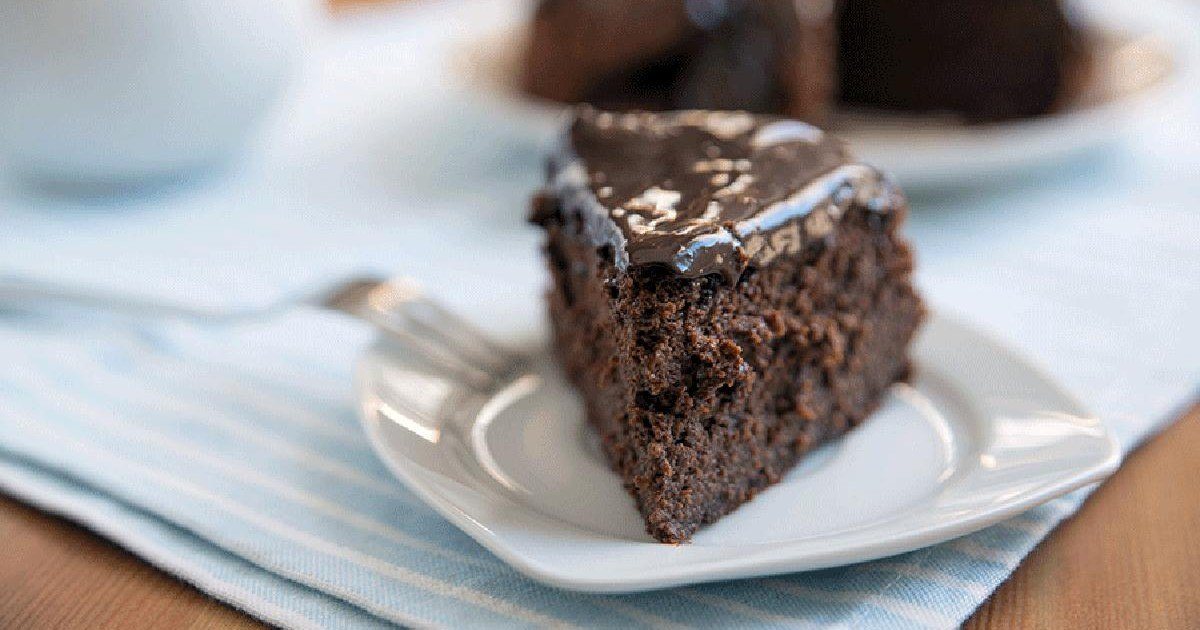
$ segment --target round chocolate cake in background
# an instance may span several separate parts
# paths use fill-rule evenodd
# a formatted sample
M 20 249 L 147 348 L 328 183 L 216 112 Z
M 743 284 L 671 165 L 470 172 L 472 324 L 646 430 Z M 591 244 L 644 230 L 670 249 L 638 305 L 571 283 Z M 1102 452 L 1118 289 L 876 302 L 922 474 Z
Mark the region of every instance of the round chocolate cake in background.
M 524 59 L 522 81 L 525 91 L 535 96 L 568 103 L 586 102 L 608 109 L 739 109 L 759 113 L 776 113 L 820 124 L 838 104 L 907 112 L 951 113 L 974 123 L 1033 116 L 1050 111 L 1060 99 L 1081 51 L 1060 0 L 1013 0 L 1004 2 L 851 0 L 541 0 L 534 13 Z

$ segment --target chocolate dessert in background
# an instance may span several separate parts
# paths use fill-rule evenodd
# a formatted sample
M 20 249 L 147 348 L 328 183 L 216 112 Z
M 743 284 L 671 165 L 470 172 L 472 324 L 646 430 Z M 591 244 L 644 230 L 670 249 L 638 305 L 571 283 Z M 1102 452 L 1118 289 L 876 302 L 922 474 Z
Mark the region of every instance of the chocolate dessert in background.
M 826 116 L 836 85 L 834 16 L 831 3 L 796 4 L 776 1 L 670 0 L 542 0 L 533 16 L 521 83 L 531 95 L 563 102 L 585 102 L 609 109 L 733 109 L 780 114 L 817 122 Z
M 682 542 L 777 481 L 808 451 L 864 421 L 878 405 L 889 386 L 909 374 L 908 346 L 923 316 L 923 306 L 911 283 L 913 256 L 898 231 L 907 211 L 903 196 L 879 171 L 854 161 L 838 141 L 799 121 L 734 112 L 614 113 L 582 108 L 549 166 L 547 185 L 535 199 L 531 219 L 547 231 L 547 261 L 553 280 L 549 303 L 558 358 L 585 402 L 590 424 L 599 434 L 605 454 L 644 516 L 649 534 L 661 542 Z
M 915 0 L 906 3 L 883 0 L 542 0 L 534 12 L 524 58 L 522 84 L 534 96 L 570 103 L 585 102 L 609 109 L 737 109 L 761 113 L 775 113 L 819 123 L 839 104 L 897 111 L 953 113 L 975 123 L 1045 114 L 1059 101 L 1080 47 L 1059 0 L 1020 0 L 974 3 L 957 0 Z

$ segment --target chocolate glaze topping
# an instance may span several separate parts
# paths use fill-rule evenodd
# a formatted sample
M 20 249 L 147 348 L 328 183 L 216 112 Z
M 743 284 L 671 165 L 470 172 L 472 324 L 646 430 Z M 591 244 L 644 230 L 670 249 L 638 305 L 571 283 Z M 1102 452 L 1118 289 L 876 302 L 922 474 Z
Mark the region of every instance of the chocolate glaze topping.
M 852 160 L 841 143 L 804 122 L 739 112 L 689 111 L 662 113 L 614 113 L 580 107 L 557 155 L 551 158 L 549 192 L 556 197 L 563 213 L 583 217 L 582 232 L 596 247 L 610 245 L 618 270 L 633 265 L 660 265 L 688 278 L 716 274 L 733 283 L 747 266 L 769 264 L 777 255 L 798 253 L 808 244 L 832 237 L 835 224 L 855 203 L 882 214 L 905 203 L 900 193 L 881 172 Z

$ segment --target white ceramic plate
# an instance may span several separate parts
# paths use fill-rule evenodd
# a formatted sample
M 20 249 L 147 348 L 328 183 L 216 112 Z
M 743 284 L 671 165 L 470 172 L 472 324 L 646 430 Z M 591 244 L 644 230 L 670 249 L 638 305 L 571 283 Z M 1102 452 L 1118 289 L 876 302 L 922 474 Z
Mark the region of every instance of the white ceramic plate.
M 1193 20 L 1195 15 L 1163 0 L 1150 0 L 1152 7 L 1117 0 L 1077 0 L 1071 4 L 1084 25 L 1094 64 L 1059 112 L 1053 114 L 995 124 L 969 125 L 943 117 L 901 116 L 873 113 L 840 114 L 830 128 L 849 142 L 860 158 L 892 174 L 903 186 L 925 188 L 961 184 L 993 179 L 1000 175 L 1032 170 L 1113 141 L 1143 112 L 1152 110 L 1153 98 L 1175 90 L 1197 52 L 1188 48 L 1176 31 Z M 557 129 L 563 119 L 564 106 L 524 95 L 517 87 L 527 2 L 520 0 L 487 3 L 485 19 L 453 21 L 452 15 L 440 15 L 438 22 L 454 21 L 454 46 L 447 56 L 429 62 L 448 64 L 448 74 L 481 96 L 480 101 L 491 113 L 501 112 L 511 117 L 505 124 L 525 125 L 531 137 L 543 138 Z M 456 5 L 462 11 L 475 11 L 474 2 Z
M 811 454 L 781 482 L 717 523 L 701 530 L 688 545 L 664 545 L 649 538 L 631 500 L 607 465 L 581 413 L 580 402 L 547 359 L 533 375 L 489 398 L 473 395 L 454 380 L 434 374 L 402 350 L 382 341 L 361 360 L 358 383 L 364 425 L 378 454 L 397 477 L 453 523 L 512 566 L 535 579 L 562 588 L 599 592 L 629 592 L 707 581 L 809 570 L 872 560 L 948 540 L 993 524 L 1062 494 L 1107 477 L 1119 464 L 1119 449 L 1103 426 L 1042 373 L 991 339 L 950 319 L 934 316 L 913 349 L 919 372 L 913 385 L 895 386 L 882 408 L 857 430 Z

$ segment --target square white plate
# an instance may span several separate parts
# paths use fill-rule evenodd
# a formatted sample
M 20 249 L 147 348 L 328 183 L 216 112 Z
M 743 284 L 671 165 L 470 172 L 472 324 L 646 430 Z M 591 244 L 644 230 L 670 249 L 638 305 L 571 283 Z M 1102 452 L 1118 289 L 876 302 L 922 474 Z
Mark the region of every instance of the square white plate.
M 1109 475 L 1119 465 L 1119 449 L 1103 425 L 1039 371 L 993 340 L 953 320 L 934 315 L 913 347 L 918 372 L 913 384 L 895 386 L 882 408 L 851 434 L 812 453 L 781 482 L 715 524 L 703 528 L 688 545 L 654 543 L 616 475 L 610 471 L 585 420 L 579 400 L 545 356 L 536 371 L 492 396 L 481 396 L 449 378 L 432 372 L 411 354 L 381 340 L 361 362 L 358 383 L 363 423 L 379 456 L 400 479 L 449 520 L 515 568 L 541 582 L 568 589 L 597 592 L 631 592 L 699 582 L 818 569 L 891 556 L 970 533 Z

